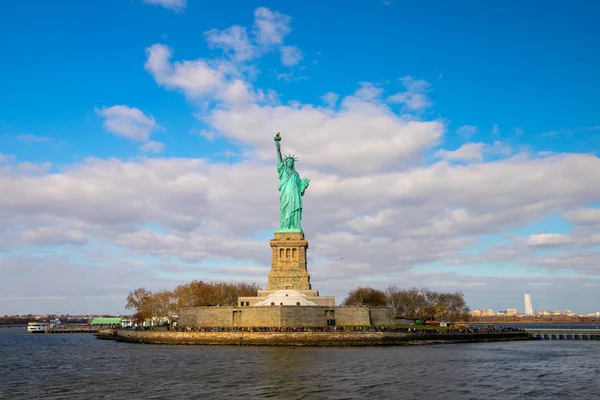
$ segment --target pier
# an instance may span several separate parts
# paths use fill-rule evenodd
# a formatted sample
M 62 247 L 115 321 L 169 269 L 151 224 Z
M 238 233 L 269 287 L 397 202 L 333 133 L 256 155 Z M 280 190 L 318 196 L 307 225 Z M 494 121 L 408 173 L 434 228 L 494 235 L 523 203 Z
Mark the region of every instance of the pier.
M 96 333 L 99 331 L 99 327 L 85 326 L 60 326 L 56 327 L 48 328 L 43 333 L 50 334 L 65 334 L 86 333 Z
M 600 329 L 523 329 L 538 340 L 600 340 Z

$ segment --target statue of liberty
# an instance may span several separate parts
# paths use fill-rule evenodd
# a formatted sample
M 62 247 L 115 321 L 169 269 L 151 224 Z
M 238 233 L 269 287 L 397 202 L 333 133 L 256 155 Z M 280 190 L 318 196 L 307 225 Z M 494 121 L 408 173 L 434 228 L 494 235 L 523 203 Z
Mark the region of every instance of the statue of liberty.
M 280 183 L 278 188 L 280 201 L 280 228 L 275 232 L 302 232 L 301 224 L 302 212 L 302 198 L 306 189 L 309 185 L 309 179 L 305 178 L 301 180 L 293 165 L 297 161 L 294 155 L 288 155 L 282 158 L 280 147 L 281 138 L 279 132 L 276 133 L 275 140 L 278 159 L 277 168 Z

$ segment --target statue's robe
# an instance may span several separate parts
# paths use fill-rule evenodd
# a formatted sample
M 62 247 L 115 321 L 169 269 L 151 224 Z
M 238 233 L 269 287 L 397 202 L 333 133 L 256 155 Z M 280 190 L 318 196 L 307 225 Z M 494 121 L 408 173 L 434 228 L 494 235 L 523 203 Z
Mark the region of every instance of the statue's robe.
M 306 183 L 301 180 L 298 173 L 292 168 L 288 167 L 283 163 L 278 163 L 277 167 L 280 183 L 278 188 L 280 200 L 280 229 L 301 229 L 302 200 L 306 187 Z

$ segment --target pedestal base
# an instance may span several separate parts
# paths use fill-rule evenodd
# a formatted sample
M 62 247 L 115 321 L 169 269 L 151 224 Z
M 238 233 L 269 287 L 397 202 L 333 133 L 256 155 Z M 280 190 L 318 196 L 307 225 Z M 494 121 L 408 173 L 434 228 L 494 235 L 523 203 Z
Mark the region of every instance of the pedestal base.
M 307 269 L 306 253 L 308 248 L 308 242 L 306 241 L 302 232 L 275 232 L 275 238 L 270 241 L 270 245 L 272 249 L 272 267 L 268 279 L 267 290 L 271 291 L 284 290 L 293 290 L 300 291 L 311 290 L 310 279 Z

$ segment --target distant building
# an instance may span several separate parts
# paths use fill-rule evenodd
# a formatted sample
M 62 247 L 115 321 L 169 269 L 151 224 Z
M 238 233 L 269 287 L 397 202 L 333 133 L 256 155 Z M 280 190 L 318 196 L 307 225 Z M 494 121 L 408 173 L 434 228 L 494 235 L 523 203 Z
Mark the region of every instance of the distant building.
M 398 325 L 416 325 L 418 319 L 412 318 L 403 317 L 399 316 L 396 316 L 395 319 L 395 324 Z
M 123 319 L 124 318 L 112 318 L 94 317 L 90 323 L 91 326 L 115 327 L 121 327 L 121 323 Z
M 525 307 L 525 315 L 529 316 L 534 315 L 533 310 L 531 298 L 531 294 L 526 294 L 524 295 Z
M 517 310 L 511 308 L 506 310 L 506 315 L 509 316 L 513 316 L 517 314 Z

